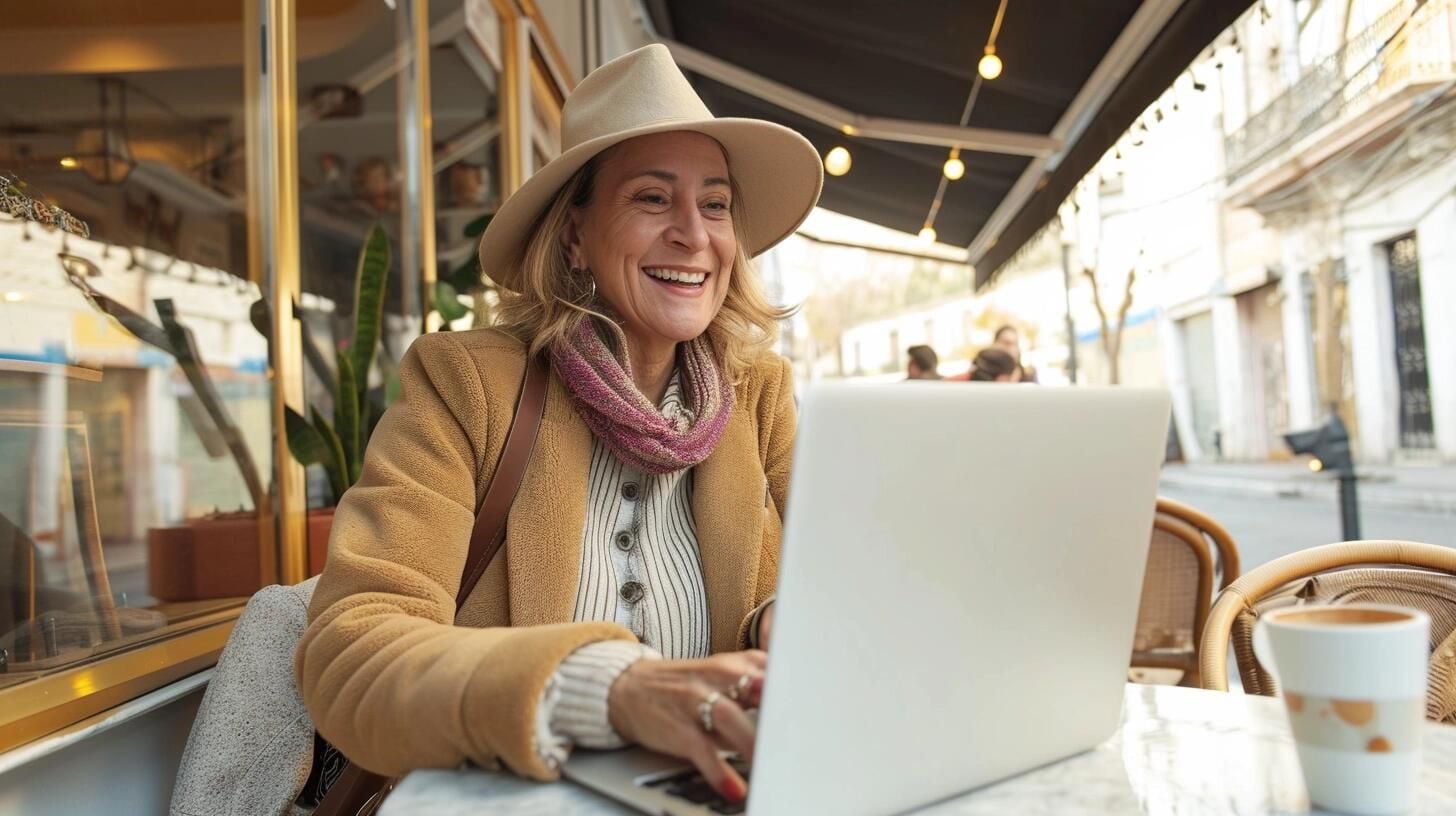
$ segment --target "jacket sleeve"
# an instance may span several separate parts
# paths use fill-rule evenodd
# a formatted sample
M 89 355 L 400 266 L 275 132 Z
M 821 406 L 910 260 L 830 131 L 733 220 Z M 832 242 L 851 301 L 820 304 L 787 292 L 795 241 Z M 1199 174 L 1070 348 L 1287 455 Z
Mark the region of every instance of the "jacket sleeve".
M 486 451 L 498 448 L 508 422 L 489 427 L 490 405 L 513 405 L 515 393 L 489 393 L 471 356 L 448 334 L 432 334 L 415 341 L 400 364 L 401 395 L 381 420 L 369 444 L 360 480 L 341 499 L 334 518 L 327 563 L 309 609 L 309 623 L 296 652 L 294 677 L 317 730 L 353 761 L 373 772 L 395 776 L 422 767 L 453 768 L 468 760 L 484 768 L 502 762 L 518 773 L 540 779 L 555 778 L 534 746 L 536 709 L 549 679 L 565 656 L 587 643 L 613 639 L 634 640 L 629 631 L 615 624 L 586 623 L 514 628 L 470 628 L 453 626 L 456 596 L 474 521 L 478 479 L 487 474 Z
M 760 556 L 759 577 L 755 595 L 758 602 L 740 625 L 739 642 L 741 648 L 757 648 L 757 625 L 763 611 L 773 600 L 773 594 L 776 588 L 782 536 L 782 520 L 786 508 L 797 422 L 797 407 L 794 399 L 792 366 L 787 359 L 777 358 L 777 376 L 768 378 L 760 397 L 765 404 L 761 409 L 764 418 L 761 422 L 760 443 L 768 493 L 768 505 L 765 510 L 765 537 Z

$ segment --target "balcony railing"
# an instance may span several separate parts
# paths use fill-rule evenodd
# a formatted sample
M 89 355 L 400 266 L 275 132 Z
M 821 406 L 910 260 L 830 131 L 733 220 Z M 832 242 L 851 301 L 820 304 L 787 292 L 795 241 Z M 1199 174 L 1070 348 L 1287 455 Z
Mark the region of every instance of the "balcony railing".
M 1334 123 L 1348 121 L 1410 85 L 1456 78 L 1456 0 L 1429 0 L 1423 4 L 1407 0 L 1396 5 L 1327 58 L 1309 68 L 1299 81 L 1247 121 L 1243 127 L 1225 138 L 1226 167 L 1231 178 L 1238 177 L 1260 163 Z

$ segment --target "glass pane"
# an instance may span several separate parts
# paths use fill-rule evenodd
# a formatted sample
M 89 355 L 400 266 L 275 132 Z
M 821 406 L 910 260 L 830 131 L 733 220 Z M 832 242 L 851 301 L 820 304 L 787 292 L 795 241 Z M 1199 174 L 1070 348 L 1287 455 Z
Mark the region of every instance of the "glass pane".
M 337 390 L 343 387 L 338 361 L 341 353 L 369 340 L 356 338 L 356 292 L 370 290 L 357 279 L 360 255 L 376 227 L 388 241 L 389 271 L 383 286 L 383 327 L 369 370 L 354 373 L 363 392 L 361 422 L 368 433 L 397 389 L 397 363 L 419 328 L 423 315 L 410 313 L 409 303 L 420 304 L 419 280 L 404 280 L 401 252 L 403 232 L 426 216 L 410 210 L 404 191 L 408 169 L 402 148 L 414 119 L 406 114 L 414 94 L 393 53 L 402 40 L 407 58 L 411 41 L 402 35 L 411 3 L 400 2 L 397 11 L 380 2 L 356 10 L 357 30 L 349 36 L 300 25 L 298 83 L 301 107 L 299 145 L 302 310 L 306 345 L 312 347 L 304 372 L 307 404 L 324 417 L 333 417 Z M 450 292 L 435 291 L 452 328 L 465 329 L 488 317 L 491 300 L 478 274 L 475 247 L 481 218 L 493 213 L 499 201 L 498 70 L 459 22 L 458 4 L 431 3 L 432 42 L 443 43 L 424 56 L 430 60 L 434 171 L 437 280 L 453 287 Z M 308 468 L 311 570 L 322 568 L 332 507 L 351 481 L 351 469 L 331 477 L 321 465 Z
M 238 603 L 262 584 L 257 506 L 268 502 L 272 436 L 266 338 L 254 328 L 249 314 L 262 293 L 248 280 L 241 5 L 222 5 L 162 24 L 126 18 L 140 7 L 108 9 L 85 25 L 69 19 L 68 43 L 89 58 L 58 52 L 55 61 L 9 66 L 0 83 L 0 171 L 8 178 L 0 220 L 0 501 L 0 687 L 183 629 L 200 615 Z M 41 9 L 17 25 L 48 26 Z M 114 47 L 120 27 L 130 48 Z M 191 25 L 196 38 L 175 36 Z
M 481 275 L 477 255 L 479 233 L 501 202 L 500 158 L 502 149 L 498 91 L 501 76 L 473 37 L 457 37 L 452 47 L 434 49 L 431 53 L 431 103 L 435 143 L 442 146 L 435 151 L 437 278 L 449 285 L 462 309 L 453 309 L 445 303 L 443 314 L 452 329 L 461 330 L 490 325 L 496 298 Z

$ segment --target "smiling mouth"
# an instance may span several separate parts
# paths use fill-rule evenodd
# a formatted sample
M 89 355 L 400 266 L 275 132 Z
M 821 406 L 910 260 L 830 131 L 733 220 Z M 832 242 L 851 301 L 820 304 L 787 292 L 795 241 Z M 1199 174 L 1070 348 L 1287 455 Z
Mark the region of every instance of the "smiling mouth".
M 669 268 L 645 267 L 642 270 L 646 275 L 663 284 L 690 289 L 699 289 L 703 287 L 709 276 L 707 272 L 679 270 Z

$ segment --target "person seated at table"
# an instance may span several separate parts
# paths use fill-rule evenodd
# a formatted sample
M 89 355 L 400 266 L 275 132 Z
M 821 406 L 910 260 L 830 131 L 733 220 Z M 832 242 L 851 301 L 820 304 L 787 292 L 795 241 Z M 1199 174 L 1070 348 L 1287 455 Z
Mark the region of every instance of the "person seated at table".
M 788 311 L 771 305 L 749 260 L 792 233 L 814 206 L 823 182 L 816 148 L 793 130 L 760 120 L 713 119 L 663 46 L 653 44 L 603 66 L 581 82 L 564 104 L 562 154 L 537 172 L 501 208 L 480 240 L 481 266 L 504 293 L 498 329 L 423 335 L 400 361 L 401 393 L 372 435 L 361 477 L 336 508 L 327 564 L 317 586 L 294 668 L 300 691 L 319 732 L 364 769 L 391 776 L 426 767 L 497 766 L 540 780 L 554 779 L 571 747 L 613 748 L 629 742 L 688 759 L 729 800 L 746 796 L 745 781 L 720 756 L 720 747 L 751 756 L 755 726 L 745 710 L 756 705 L 764 671 L 796 419 L 789 363 L 771 351 L 776 326 Z M 502 549 L 456 616 L 455 602 L 476 511 L 497 461 L 526 365 L 544 357 L 553 366 L 545 414 Z
M 1019 332 L 1014 326 L 1007 324 L 998 328 L 993 339 L 993 344 L 1011 355 L 1016 362 L 1020 372 L 1018 382 L 1030 383 L 1034 384 L 1038 382 L 1036 371 L 1034 367 L 1025 366 L 1022 362 L 1022 354 L 1019 339 Z
M 1019 381 L 1020 367 L 1012 356 L 1003 350 L 994 346 L 981 350 L 973 360 L 969 380 L 973 382 L 989 382 L 1014 383 Z
M 925 345 L 914 345 L 907 350 L 907 380 L 938 380 L 942 379 L 938 371 L 938 356 L 932 347 Z

